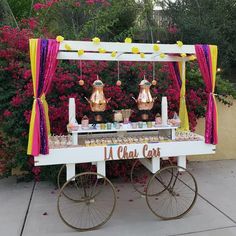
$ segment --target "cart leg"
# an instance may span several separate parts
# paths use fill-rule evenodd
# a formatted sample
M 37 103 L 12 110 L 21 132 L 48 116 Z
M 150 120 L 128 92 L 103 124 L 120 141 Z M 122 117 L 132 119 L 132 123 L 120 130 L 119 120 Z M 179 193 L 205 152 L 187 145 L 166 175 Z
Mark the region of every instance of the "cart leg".
M 98 161 L 100 162 L 96 162 L 97 168 L 97 173 L 102 175 L 105 176 L 106 176 L 106 168 L 105 161 Z M 101 176 L 98 176 L 98 178 L 101 178 Z
M 160 158 L 155 158 L 149 159 L 141 158 L 143 159 L 139 159 L 139 160 L 150 172 L 154 174 L 155 173 L 160 169 Z
M 75 164 L 71 163 L 73 164 L 66 164 L 66 175 L 67 181 L 74 176 L 75 176 Z
M 184 155 L 180 156 L 177 156 L 177 165 L 184 168 L 186 168 L 186 156 Z M 181 171 L 184 171 L 181 167 L 180 172 Z

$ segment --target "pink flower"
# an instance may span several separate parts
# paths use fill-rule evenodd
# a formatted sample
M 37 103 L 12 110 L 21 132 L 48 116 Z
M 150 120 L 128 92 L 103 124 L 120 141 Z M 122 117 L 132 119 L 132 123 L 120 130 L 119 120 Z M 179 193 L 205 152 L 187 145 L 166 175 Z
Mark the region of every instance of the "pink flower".
M 91 5 L 93 5 L 95 2 L 95 0 L 86 0 L 86 4 Z
M 169 33 L 174 34 L 176 34 L 178 31 L 177 27 L 172 25 L 168 28 Z
M 78 1 L 73 4 L 77 7 L 80 7 L 81 5 L 82 4 Z
M 34 18 L 30 18 L 28 21 L 28 23 L 31 30 L 32 28 L 32 30 L 36 28 L 38 24 L 38 23 Z
M 31 111 L 26 110 L 24 113 L 24 116 L 26 120 L 27 124 L 29 124 L 31 116 Z
M 23 78 L 26 79 L 30 78 L 31 76 L 31 70 L 26 70 L 23 75 Z
M 35 11 L 41 10 L 42 9 L 47 8 L 47 5 L 40 3 L 36 3 L 36 5 L 35 3 L 33 7 Z
M 12 114 L 12 112 L 8 110 L 5 110 L 3 114 L 5 117 L 10 117 Z
M 13 97 L 11 103 L 12 106 L 15 107 L 19 107 L 22 103 L 22 98 L 17 95 L 18 96 Z

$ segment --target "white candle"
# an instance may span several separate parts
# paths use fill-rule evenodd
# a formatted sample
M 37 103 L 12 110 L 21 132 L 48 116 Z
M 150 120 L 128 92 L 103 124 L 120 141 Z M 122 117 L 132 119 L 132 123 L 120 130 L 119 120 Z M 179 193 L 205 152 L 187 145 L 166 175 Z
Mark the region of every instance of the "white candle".
M 161 107 L 162 113 L 161 111 L 162 117 L 162 125 L 167 125 L 168 115 L 168 110 L 167 97 L 162 97 L 162 102 Z

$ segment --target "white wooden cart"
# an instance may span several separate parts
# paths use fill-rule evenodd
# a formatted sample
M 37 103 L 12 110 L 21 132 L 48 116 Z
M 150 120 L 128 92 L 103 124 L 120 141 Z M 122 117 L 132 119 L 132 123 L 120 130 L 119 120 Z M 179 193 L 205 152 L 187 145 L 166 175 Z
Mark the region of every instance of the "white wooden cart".
M 215 154 L 215 145 L 206 144 L 203 136 L 198 135 L 197 140 L 177 141 L 175 137 L 177 127 L 169 126 L 163 126 L 148 128 L 138 128 L 134 129 L 126 125 L 119 129 L 112 128 L 111 130 L 90 129 L 86 130 L 81 129 L 72 132 L 72 146 L 63 148 L 51 148 L 48 156 L 40 155 L 34 157 L 35 166 L 58 165 L 63 165 L 58 177 L 60 190 L 57 204 L 59 213 L 63 221 L 69 226 L 78 230 L 90 230 L 99 227 L 109 220 L 114 210 L 116 202 L 116 196 L 114 187 L 110 181 L 106 178 L 106 162 L 113 161 L 124 159 L 137 159 L 134 163 L 131 172 L 131 180 L 136 190 L 146 197 L 147 203 L 152 212 L 163 219 L 172 219 L 181 217 L 191 209 L 196 200 L 197 194 L 197 185 L 195 180 L 191 173 L 186 169 L 186 156 L 190 155 L 211 154 Z M 167 54 L 165 58 L 160 57 L 160 53 L 179 54 L 183 53 L 190 54 L 195 54 L 195 50 L 193 45 L 183 45 L 181 48 L 175 45 L 160 45 L 160 52 L 153 52 L 153 44 L 102 43 L 96 44 L 92 42 L 74 41 L 63 41 L 60 45 L 60 51 L 57 59 L 74 60 L 129 61 L 182 61 L 182 76 L 185 80 L 185 63 L 190 59 L 187 57 L 171 56 Z M 132 136 L 136 136 L 142 133 L 149 135 L 157 135 L 162 130 L 169 133 L 169 141 L 130 143 L 111 145 L 97 145 L 89 146 L 81 145 L 79 141 L 84 134 L 103 136 L 106 132 L 110 135 L 121 136 L 127 135 Z M 96 172 L 90 172 L 76 173 L 76 164 L 89 163 L 96 166 Z M 169 157 L 177 157 L 177 165 L 171 165 L 160 169 L 160 159 L 169 159 Z M 142 58 L 138 55 L 131 53 L 131 47 L 138 47 L 141 52 L 145 53 L 145 58 Z M 74 106 L 69 106 L 69 117 L 76 114 Z M 60 179 L 65 168 L 66 170 L 66 176 L 65 183 L 61 184 Z M 86 53 L 80 56 L 76 52 L 82 48 Z M 100 47 L 106 49 L 106 53 L 98 53 Z M 65 45 L 67 44 L 71 47 L 71 51 L 65 51 Z M 147 186 L 141 178 L 149 179 Z M 111 52 L 117 52 L 115 57 L 111 57 Z M 146 170 L 149 171 L 147 175 Z

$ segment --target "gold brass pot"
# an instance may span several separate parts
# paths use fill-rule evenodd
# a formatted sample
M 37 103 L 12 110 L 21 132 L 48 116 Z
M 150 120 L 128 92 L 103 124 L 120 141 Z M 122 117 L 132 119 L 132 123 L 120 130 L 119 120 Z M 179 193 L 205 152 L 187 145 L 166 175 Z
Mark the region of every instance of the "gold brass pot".
M 152 96 L 150 92 L 151 83 L 144 78 L 139 84 L 140 88 L 139 94 L 137 99 L 133 98 L 136 102 L 139 110 L 151 110 L 153 108 L 154 102 L 156 98 L 152 98 Z
M 89 100 L 85 97 L 85 99 L 89 102 L 91 110 L 91 111 L 96 112 L 104 112 L 106 108 L 106 106 L 110 99 L 106 99 L 103 91 L 104 85 L 102 81 L 98 79 L 94 81 L 93 86 L 93 90 Z

